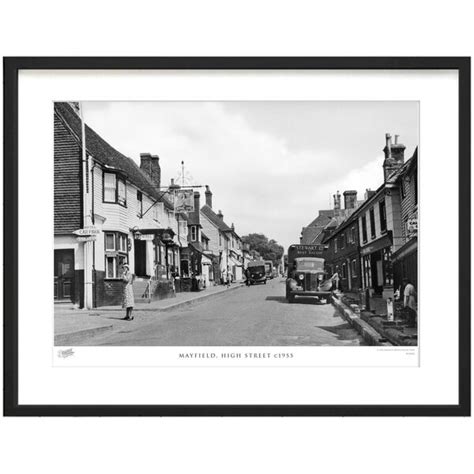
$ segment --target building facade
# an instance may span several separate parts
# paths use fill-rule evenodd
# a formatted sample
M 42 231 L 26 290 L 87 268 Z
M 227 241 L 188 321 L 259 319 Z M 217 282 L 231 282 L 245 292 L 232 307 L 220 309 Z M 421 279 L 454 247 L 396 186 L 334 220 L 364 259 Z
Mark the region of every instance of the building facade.
M 71 302 L 79 307 L 121 304 L 122 295 L 121 273 L 123 264 L 128 263 L 132 272 L 138 277 L 135 286 L 139 294 L 147 286 L 150 279 L 154 279 L 156 292 L 163 295 L 172 287 L 172 275 L 180 272 L 180 254 L 183 243 L 187 245 L 187 224 L 185 214 L 174 214 L 173 203 L 164 192 L 160 191 L 161 171 L 158 156 L 146 153 L 141 155 L 140 166 L 116 150 L 91 129 L 85 125 L 85 160 L 83 160 L 82 139 L 82 122 L 77 109 L 69 103 L 55 103 L 54 118 L 55 241 L 55 258 L 54 297 L 56 302 Z
M 403 289 L 403 280 L 407 279 L 418 289 L 418 254 L 417 250 L 418 242 L 417 236 L 418 232 L 418 150 L 416 149 L 412 157 L 404 166 L 398 174 L 397 183 L 399 188 L 401 200 L 402 245 L 392 256 L 394 280 L 394 288 L 401 293 Z

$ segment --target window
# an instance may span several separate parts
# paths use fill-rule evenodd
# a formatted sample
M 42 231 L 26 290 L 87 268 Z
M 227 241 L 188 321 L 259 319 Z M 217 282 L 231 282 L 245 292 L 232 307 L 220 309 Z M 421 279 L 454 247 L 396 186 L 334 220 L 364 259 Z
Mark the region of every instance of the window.
M 103 173 L 103 198 L 104 202 L 113 203 L 118 203 L 126 207 L 126 187 L 125 180 L 114 173 Z
M 107 202 L 116 202 L 116 175 L 111 173 L 104 173 L 104 201 Z
M 191 241 L 195 242 L 197 239 L 197 230 L 196 226 L 191 226 Z
M 371 237 L 372 239 L 375 238 L 376 233 L 375 226 L 375 221 L 374 208 L 371 208 L 369 212 L 370 220 Z
M 220 232 L 219 233 L 219 246 L 222 246 L 222 236 Z
M 386 224 L 386 212 L 385 201 L 381 201 L 379 204 L 380 221 L 381 233 L 386 232 L 387 228 Z
M 357 241 L 356 232 L 356 228 L 355 226 L 351 228 L 351 241 L 352 243 L 356 243 Z
M 343 249 L 345 245 L 345 234 L 342 234 L 339 236 L 340 240 L 340 248 Z
M 127 235 L 119 232 L 105 232 L 105 277 L 111 279 L 120 278 L 122 273 L 122 265 L 128 262 L 128 239 Z
M 361 220 L 362 226 L 362 230 L 363 242 L 367 242 L 367 229 L 366 216 L 364 215 Z
M 351 268 L 352 278 L 356 278 L 357 276 L 356 261 L 354 258 L 351 263 Z
M 337 253 L 338 249 L 338 241 L 337 237 L 335 238 L 334 239 L 334 252 Z
M 141 218 L 142 218 L 143 214 L 143 196 L 141 191 L 137 190 L 137 216 Z
M 347 270 L 346 263 L 343 263 L 342 266 L 342 278 L 345 279 L 347 278 Z

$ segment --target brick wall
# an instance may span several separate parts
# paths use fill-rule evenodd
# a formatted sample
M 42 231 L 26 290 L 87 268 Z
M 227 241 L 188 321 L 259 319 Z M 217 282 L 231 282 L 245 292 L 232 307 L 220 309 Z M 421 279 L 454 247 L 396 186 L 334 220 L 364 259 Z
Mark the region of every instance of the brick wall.
M 54 234 L 68 234 L 82 227 L 82 181 L 81 158 L 81 148 L 69 130 L 64 124 L 56 113 L 54 115 Z

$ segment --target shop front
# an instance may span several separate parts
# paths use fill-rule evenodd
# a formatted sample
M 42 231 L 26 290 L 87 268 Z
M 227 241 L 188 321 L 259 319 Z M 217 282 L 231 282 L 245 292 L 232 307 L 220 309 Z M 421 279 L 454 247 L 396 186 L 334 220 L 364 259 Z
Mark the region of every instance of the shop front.
M 362 279 L 363 289 L 369 289 L 372 295 L 377 295 L 385 297 L 393 297 L 393 281 L 392 258 L 392 237 L 390 231 L 387 234 L 366 246 L 361 248 L 360 252 L 361 256 Z

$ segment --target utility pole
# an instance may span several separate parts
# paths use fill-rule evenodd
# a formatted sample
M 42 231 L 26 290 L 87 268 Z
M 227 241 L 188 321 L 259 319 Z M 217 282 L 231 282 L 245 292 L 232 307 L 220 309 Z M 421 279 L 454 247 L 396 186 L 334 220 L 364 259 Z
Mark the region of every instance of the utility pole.
M 84 228 L 92 226 L 91 213 L 91 207 L 90 198 L 91 192 L 89 180 L 90 178 L 90 172 L 89 159 L 87 155 L 86 146 L 85 124 L 83 114 L 83 105 L 80 101 L 79 106 L 81 122 L 82 146 L 82 162 L 83 184 L 83 226 Z M 93 305 L 93 300 L 92 295 L 93 291 L 92 264 L 92 241 L 83 241 L 84 279 L 84 309 L 92 309 Z

